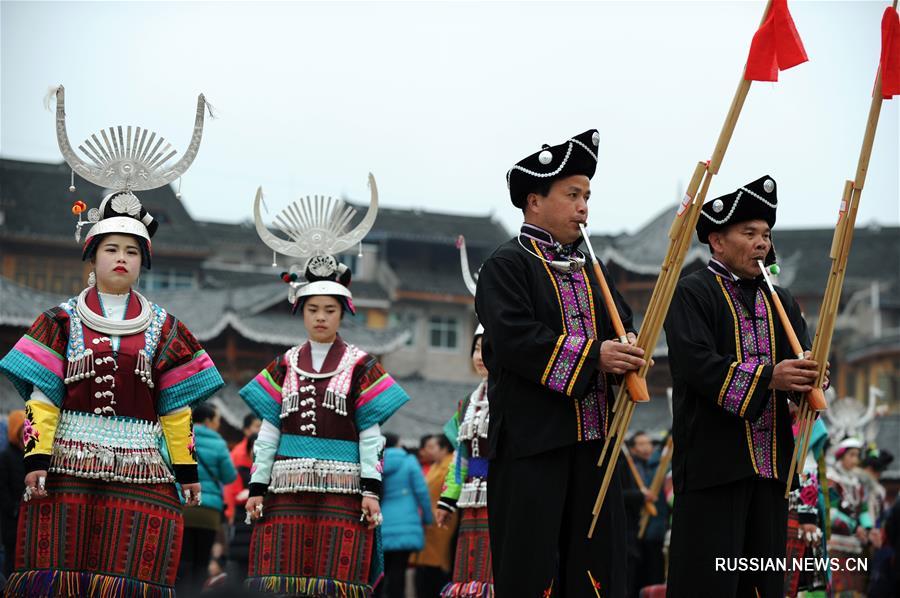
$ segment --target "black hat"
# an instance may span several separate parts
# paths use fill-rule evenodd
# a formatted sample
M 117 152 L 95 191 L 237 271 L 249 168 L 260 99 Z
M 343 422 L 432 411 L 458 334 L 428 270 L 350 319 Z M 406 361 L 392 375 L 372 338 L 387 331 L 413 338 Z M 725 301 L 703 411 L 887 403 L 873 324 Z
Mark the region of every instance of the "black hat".
M 870 467 L 876 471 L 881 472 L 885 471 L 889 465 L 893 462 L 894 456 L 889 452 L 885 450 L 880 450 L 875 448 L 869 450 L 861 463 L 862 467 Z
M 696 228 L 699 241 L 708 244 L 708 234 L 717 231 L 736 223 L 760 219 L 766 221 L 770 228 L 774 226 L 776 219 L 777 197 L 777 187 L 773 178 L 766 175 L 742 187 L 731 193 L 724 195 L 706 203 L 702 206 L 700 216 Z
M 592 179 L 597 167 L 597 149 L 599 145 L 599 132 L 595 129 L 591 129 L 556 146 L 543 145 L 542 149 L 517 162 L 507 173 L 506 177 L 512 203 L 520 209 L 524 208 L 528 194 L 549 182 L 575 175 L 584 175 Z

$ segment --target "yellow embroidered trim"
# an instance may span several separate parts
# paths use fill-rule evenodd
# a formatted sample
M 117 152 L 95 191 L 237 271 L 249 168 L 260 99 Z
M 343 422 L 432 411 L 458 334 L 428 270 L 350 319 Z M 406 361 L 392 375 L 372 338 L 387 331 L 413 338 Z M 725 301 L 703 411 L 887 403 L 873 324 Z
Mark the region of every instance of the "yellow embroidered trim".
M 576 380 L 593 343 L 595 339 L 588 339 L 582 351 L 579 361 L 567 387 L 566 393 L 570 397 Z
M 545 370 L 542 376 L 541 381 L 542 385 L 546 383 L 546 380 L 551 370 L 557 355 L 566 337 L 565 335 L 561 335 L 558 339 L 556 345 L 552 354 L 548 362 Z
M 752 440 L 750 423 L 745 421 L 745 427 L 746 431 L 747 443 L 752 465 L 755 472 L 758 476 L 759 472 L 756 464 L 755 459 Z
M 765 364 L 760 364 L 755 369 L 752 381 L 746 394 L 742 402 L 740 412 L 740 416 L 743 417 L 744 415 L 759 379 L 761 372 Z
M 730 366 L 724 383 L 720 390 L 717 402 L 719 406 L 722 406 L 724 396 L 729 386 L 734 373 L 735 368 L 740 364 L 738 362 L 734 362 Z
M 738 363 L 742 361 L 742 349 L 740 340 L 739 321 L 733 304 L 729 295 L 722 282 L 721 278 L 717 275 L 716 279 L 731 311 L 733 318 L 735 334 L 735 343 L 737 359 Z
M 544 260 L 540 260 L 554 288 L 560 311 L 562 326 L 562 332 L 564 336 L 569 332 L 566 324 L 565 315 L 558 286 L 547 264 Z M 543 255 L 536 242 L 532 238 L 531 243 L 535 251 L 539 255 Z

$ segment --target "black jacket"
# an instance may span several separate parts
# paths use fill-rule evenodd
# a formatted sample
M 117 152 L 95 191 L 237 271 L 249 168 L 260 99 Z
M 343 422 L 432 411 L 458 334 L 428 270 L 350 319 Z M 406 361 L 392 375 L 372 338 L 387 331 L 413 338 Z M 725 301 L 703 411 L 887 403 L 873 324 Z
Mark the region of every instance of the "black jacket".
M 601 375 L 598 368 L 601 341 L 616 338 L 603 302 L 600 288 L 589 262 L 582 271 L 588 276 L 592 309 L 576 309 L 563 321 L 562 303 L 575 289 L 572 275 L 558 275 L 541 260 L 530 253 L 514 238 L 500 246 L 483 264 L 477 283 L 476 312 L 485 329 L 482 354 L 490 374 L 488 396 L 491 413 L 489 435 L 491 456 L 499 449 L 513 458 L 537 454 L 590 438 L 585 437 L 582 421 L 586 408 L 582 401 L 597 384 L 606 385 L 606 407 L 597 409 L 607 426 L 615 393 L 612 376 Z M 615 297 L 625 328 L 633 332 L 631 312 L 606 273 L 606 278 Z M 584 330 L 596 327 L 596 341 L 584 342 Z
M 794 444 L 786 393 L 768 389 L 775 363 L 794 358 L 782 325 L 772 306 L 768 288 L 759 281 L 732 282 L 723 275 L 705 268 L 680 279 L 665 322 L 669 360 L 673 381 L 673 480 L 676 493 L 716 486 L 755 476 L 775 477 L 785 484 Z M 807 350 L 810 346 L 806 325 L 797 303 L 785 289 L 775 287 L 802 346 Z M 774 361 L 770 364 L 750 364 L 766 345 L 773 345 Z M 747 327 L 742 333 L 739 329 L 740 314 L 749 314 L 743 318 Z M 754 333 L 747 333 L 752 320 Z

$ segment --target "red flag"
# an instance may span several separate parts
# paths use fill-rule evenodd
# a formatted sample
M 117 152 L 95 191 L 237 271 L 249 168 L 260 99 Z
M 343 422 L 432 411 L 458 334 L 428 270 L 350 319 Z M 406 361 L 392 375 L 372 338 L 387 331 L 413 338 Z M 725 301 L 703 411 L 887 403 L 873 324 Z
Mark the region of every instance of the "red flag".
M 769 12 L 765 20 L 756 33 L 752 41 L 744 76 L 747 81 L 778 81 L 778 71 L 787 69 L 807 61 L 808 58 L 787 6 L 787 0 L 772 0 Z
M 883 99 L 890 99 L 895 95 L 900 95 L 900 18 L 896 9 L 890 6 L 885 9 L 882 21 L 882 43 L 880 65 L 882 92 Z

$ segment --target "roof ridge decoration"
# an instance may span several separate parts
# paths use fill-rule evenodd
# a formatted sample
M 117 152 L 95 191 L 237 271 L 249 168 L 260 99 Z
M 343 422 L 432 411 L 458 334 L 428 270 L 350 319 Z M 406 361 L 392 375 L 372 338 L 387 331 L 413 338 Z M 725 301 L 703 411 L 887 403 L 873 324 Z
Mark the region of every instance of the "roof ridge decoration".
M 48 99 L 56 96 L 56 130 L 59 147 L 66 162 L 84 179 L 101 187 L 118 191 L 139 191 L 157 188 L 173 182 L 186 172 L 197 155 L 202 137 L 205 111 L 209 110 L 212 117 L 212 111 L 202 92 L 198 97 L 193 131 L 189 145 L 182 157 L 172 165 L 170 161 L 177 153 L 170 143 L 153 131 L 137 126 L 119 126 L 102 129 L 88 138 L 78 147 L 88 160 L 81 159 L 70 144 L 66 126 L 65 91 L 61 84 L 49 92 Z

